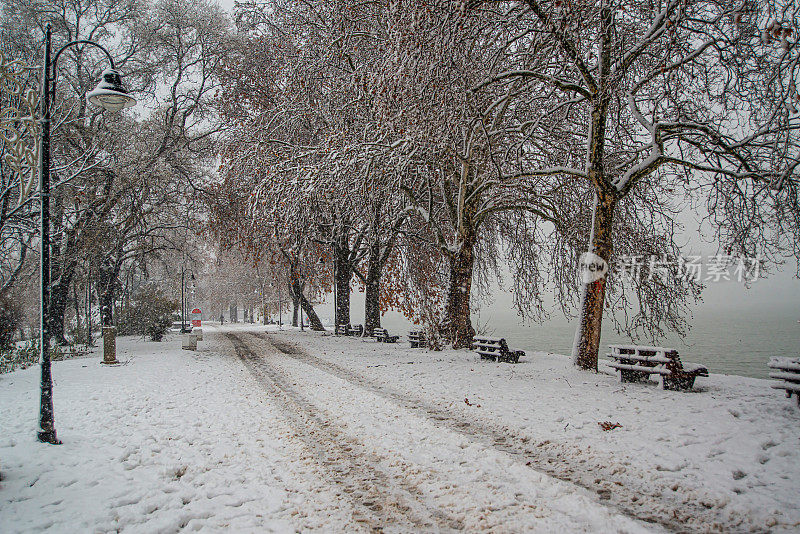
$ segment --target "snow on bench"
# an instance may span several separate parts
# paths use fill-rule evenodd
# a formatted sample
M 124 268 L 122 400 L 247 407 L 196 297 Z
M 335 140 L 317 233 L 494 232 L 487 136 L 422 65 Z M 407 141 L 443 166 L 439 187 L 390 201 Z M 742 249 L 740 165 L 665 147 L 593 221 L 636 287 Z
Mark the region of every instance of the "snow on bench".
M 480 355 L 481 359 L 497 360 L 499 362 L 518 363 L 520 357 L 524 356 L 525 352 L 521 350 L 513 350 L 509 349 L 505 339 L 501 338 L 497 339 L 485 337 L 474 336 L 472 346 L 473 350 Z
M 348 336 L 349 334 L 350 325 L 341 324 L 337 324 L 335 327 L 335 335 L 341 335 Z
M 425 346 L 427 340 L 424 331 L 420 330 L 416 331 L 410 331 L 408 335 L 409 341 L 411 345 L 411 348 L 421 348 Z
M 800 358 L 784 358 L 774 357 L 768 362 L 768 366 L 772 369 L 776 369 L 778 371 L 769 373 L 769 377 L 779 380 L 781 382 L 771 385 L 772 388 L 785 390 L 787 399 L 794 395 L 796 395 L 798 406 L 800 406 Z
M 383 328 L 373 328 L 373 335 L 377 342 L 392 343 L 396 343 L 400 337 L 398 335 L 390 336 L 387 331 Z
M 363 326 L 359 324 L 359 325 L 352 326 L 349 324 L 345 325 L 341 324 L 336 326 L 335 333 L 336 335 L 353 336 L 361 336 L 363 333 Z
M 696 376 L 708 377 L 707 368 L 698 364 L 681 362 L 676 350 L 662 347 L 631 345 L 610 345 L 611 353 L 606 355 L 614 360 L 608 365 L 620 372 L 622 382 L 646 382 L 653 373 L 661 376 L 663 389 L 668 390 L 687 390 L 692 389 Z

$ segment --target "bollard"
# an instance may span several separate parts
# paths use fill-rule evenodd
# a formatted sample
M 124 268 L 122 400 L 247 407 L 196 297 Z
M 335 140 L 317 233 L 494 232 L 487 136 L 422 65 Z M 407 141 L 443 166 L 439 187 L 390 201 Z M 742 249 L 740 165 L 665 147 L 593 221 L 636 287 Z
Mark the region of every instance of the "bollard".
M 193 334 L 184 334 L 182 342 L 182 348 L 189 350 L 197 350 L 197 336 Z
M 192 335 L 196 335 L 197 339 L 197 341 L 203 341 L 203 332 L 201 328 L 193 328 L 192 331 Z
M 115 335 L 116 330 L 114 326 L 103 326 L 102 328 L 104 355 L 102 363 L 108 365 L 117 364 L 121 363 L 116 358 Z

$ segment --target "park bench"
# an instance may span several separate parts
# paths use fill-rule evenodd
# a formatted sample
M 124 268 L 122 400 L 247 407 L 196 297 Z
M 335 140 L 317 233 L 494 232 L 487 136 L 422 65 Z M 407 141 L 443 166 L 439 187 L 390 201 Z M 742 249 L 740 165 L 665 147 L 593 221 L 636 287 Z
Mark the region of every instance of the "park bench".
M 480 355 L 481 359 L 497 360 L 499 362 L 518 363 L 520 357 L 524 356 L 525 352 L 521 350 L 510 350 L 504 338 L 497 339 L 475 336 L 472 345 L 473 350 Z
M 335 327 L 335 335 L 354 336 L 362 336 L 363 332 L 363 325 L 357 325 L 353 326 L 349 324 L 340 324 Z
M 335 335 L 342 335 L 346 336 L 350 335 L 349 331 L 351 327 L 350 326 L 349 324 L 337 324 L 335 327 Z
M 785 390 L 786 396 L 788 398 L 795 394 L 797 402 L 800 407 L 800 358 L 786 358 L 774 357 L 768 362 L 768 366 L 776 371 L 769 373 L 769 377 L 775 379 L 780 380 L 780 382 L 771 385 L 772 388 Z
M 400 337 L 398 335 L 390 336 L 387 331 L 383 328 L 373 328 L 373 337 L 375 337 L 376 341 L 380 342 L 389 343 L 396 343 Z
M 416 331 L 410 331 L 408 335 L 409 340 L 412 348 L 423 348 L 427 342 L 425 332 L 421 330 Z
M 358 336 L 358 337 L 362 336 L 364 331 L 363 326 L 364 325 L 359 324 L 354 326 L 348 325 L 348 331 L 347 335 L 352 336 Z
M 609 365 L 620 372 L 622 382 L 646 382 L 652 374 L 661 374 L 663 389 L 676 391 L 692 389 L 697 376 L 708 377 L 708 369 L 701 365 L 681 361 L 677 351 L 673 349 L 658 347 L 630 345 L 610 345 L 611 353 L 607 355 L 613 360 Z

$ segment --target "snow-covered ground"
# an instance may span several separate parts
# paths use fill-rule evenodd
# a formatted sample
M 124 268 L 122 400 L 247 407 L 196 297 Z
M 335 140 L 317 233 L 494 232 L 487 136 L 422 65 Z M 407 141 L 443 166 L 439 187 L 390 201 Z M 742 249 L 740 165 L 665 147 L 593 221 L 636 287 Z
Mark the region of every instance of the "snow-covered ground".
M 667 392 L 654 385 L 622 385 L 615 374 L 577 372 L 566 357 L 529 351 L 522 364 L 512 365 L 481 361 L 470 351 L 410 349 L 407 342 L 391 345 L 325 334 L 227 325 L 222 329 L 207 326 L 197 352 L 181 350 L 177 335 L 160 344 L 127 337 L 117 340 L 122 366 L 102 367 L 99 356 L 54 363 L 56 427 L 64 445 L 48 446 L 34 441 L 38 408 L 38 371 L 31 369 L 0 376 L 0 532 L 77 531 L 173 532 L 183 530 L 262 532 L 386 530 L 390 531 L 596 532 L 685 531 L 795 531 L 800 529 L 800 410 L 763 380 L 719 375 L 699 379 L 694 393 Z M 605 432 L 598 422 L 620 423 L 621 427 Z

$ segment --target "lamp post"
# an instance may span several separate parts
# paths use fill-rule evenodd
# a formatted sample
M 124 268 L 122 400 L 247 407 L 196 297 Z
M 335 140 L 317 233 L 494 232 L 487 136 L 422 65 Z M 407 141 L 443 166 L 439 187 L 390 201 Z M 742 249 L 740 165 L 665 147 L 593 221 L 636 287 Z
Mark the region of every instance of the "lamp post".
M 279 330 L 282 330 L 282 304 L 281 300 L 282 294 L 279 284 L 277 288 L 278 292 L 278 298 L 279 320 Z
M 185 275 L 186 271 L 185 266 L 182 266 L 181 277 L 181 333 L 186 333 L 187 331 L 185 316 L 188 311 L 189 307 L 188 302 L 188 298 L 185 294 Z M 193 272 L 189 273 L 193 285 L 195 278 Z
M 334 308 L 334 335 L 338 335 L 338 313 L 337 300 L 336 267 L 336 251 L 333 247 L 333 286 Z M 324 257 L 320 257 L 319 264 L 321 265 L 325 264 Z
M 338 290 L 337 263 L 337 259 L 335 256 L 333 263 L 334 289 L 334 312 L 335 334 L 338 335 L 339 329 L 338 330 L 339 322 L 338 297 Z
M 265 306 L 264 295 L 264 280 L 263 277 L 260 281 L 260 302 L 261 304 L 260 309 L 262 324 L 267 326 L 267 315 Z
M 333 247 L 333 282 L 334 304 L 334 334 L 337 335 L 340 333 L 338 328 L 339 324 L 338 307 L 338 295 L 337 260 L 337 251 L 335 247 Z
M 50 245 L 49 222 L 50 174 L 50 140 L 51 102 L 55 97 L 57 70 L 57 63 L 60 56 L 68 47 L 81 44 L 94 46 L 102 50 L 108 58 L 111 68 L 103 71 L 101 80 L 97 87 L 85 95 L 88 101 L 111 111 L 117 111 L 134 105 L 137 101 L 122 87 L 120 75 L 115 69 L 113 58 L 107 50 L 99 44 L 86 40 L 78 40 L 67 43 L 58 50 L 51 61 L 51 27 L 49 22 L 45 28 L 43 75 L 42 80 L 41 120 L 41 136 L 39 168 L 40 178 L 41 244 L 40 345 L 41 383 L 39 427 L 37 437 L 39 441 L 54 444 L 62 443 L 57 439 L 54 423 L 50 351 L 51 327 L 50 306 Z
M 303 310 L 302 302 L 303 300 L 303 294 L 302 285 L 299 285 L 300 289 L 299 303 L 300 325 L 301 331 L 304 331 Z M 298 269 L 298 281 L 302 280 L 302 265 Z
M 191 272 L 190 278 L 190 282 L 189 290 L 187 295 L 186 304 L 186 311 L 187 315 L 190 315 L 188 329 L 191 330 L 193 329 L 192 317 L 192 311 L 195 307 L 196 297 L 196 280 L 195 275 Z
M 184 296 L 185 276 L 185 266 L 182 265 L 181 276 L 181 285 L 180 289 L 181 293 L 180 305 L 181 323 L 181 334 L 185 333 L 186 329 L 185 320 L 185 300 Z

